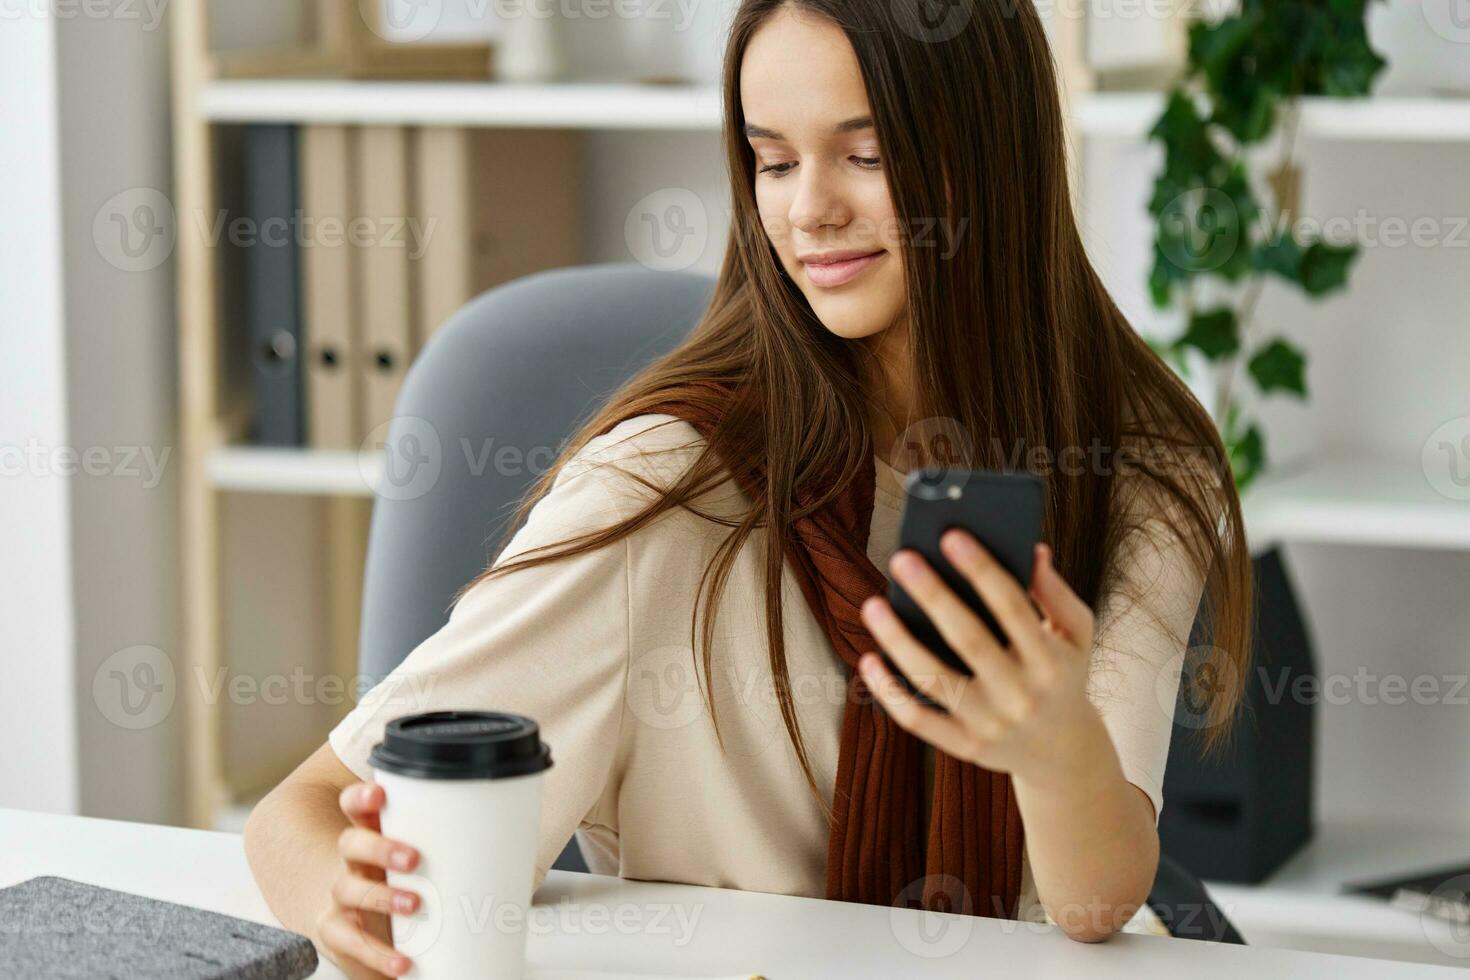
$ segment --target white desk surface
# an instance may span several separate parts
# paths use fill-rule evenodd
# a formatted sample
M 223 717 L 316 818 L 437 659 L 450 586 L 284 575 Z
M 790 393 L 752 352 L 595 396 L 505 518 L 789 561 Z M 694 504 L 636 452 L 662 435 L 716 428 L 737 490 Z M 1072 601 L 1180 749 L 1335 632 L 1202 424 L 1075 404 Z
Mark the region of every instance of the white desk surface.
M 531 980 L 592 975 L 562 971 L 617 971 L 620 977 L 730 977 L 747 971 L 776 979 L 834 977 L 1031 978 L 1220 980 L 1321 977 L 1349 980 L 1464 978 L 1464 971 L 1406 963 L 1125 934 L 1092 946 L 1071 941 L 1052 927 L 979 918 L 553 871 L 537 895 L 529 940 Z M 39 875 L 55 875 L 277 925 L 251 878 L 239 835 L 0 809 L 0 888 Z M 325 961 L 315 976 L 337 978 L 343 975 Z

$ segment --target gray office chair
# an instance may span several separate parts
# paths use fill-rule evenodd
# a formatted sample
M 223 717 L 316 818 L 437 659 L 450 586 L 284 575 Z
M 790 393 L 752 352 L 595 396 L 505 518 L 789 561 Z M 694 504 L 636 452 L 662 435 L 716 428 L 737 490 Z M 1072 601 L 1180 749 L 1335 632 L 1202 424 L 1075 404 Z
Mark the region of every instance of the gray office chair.
M 714 281 L 695 274 L 654 272 L 635 265 L 602 265 L 543 272 L 493 289 L 472 301 L 438 330 L 411 366 L 399 396 L 388 436 L 390 479 L 374 503 L 367 556 L 360 644 L 360 670 L 379 680 L 446 622 L 451 596 L 486 566 L 521 498 L 578 426 L 633 374 L 685 338 L 708 304 Z
M 634 373 L 684 339 L 708 305 L 714 281 L 701 275 L 653 272 L 636 265 L 602 265 L 540 273 L 491 290 L 472 301 L 435 334 L 408 372 L 387 438 L 390 479 L 375 500 L 367 556 L 360 643 L 360 671 L 379 680 L 446 622 L 451 596 L 496 557 L 489 550 L 499 542 L 524 493 L 576 428 Z M 1165 864 L 1155 889 L 1165 924 L 1198 930 L 1207 896 L 1199 882 L 1177 865 Z M 573 839 L 554 866 L 559 869 L 586 870 Z M 496 450 L 513 449 L 510 466 L 496 465 Z M 1217 909 L 1203 923 L 1224 922 Z
M 407 374 L 387 437 L 389 481 L 375 499 L 367 553 L 359 657 L 361 673 L 378 681 L 447 621 L 451 596 L 488 565 L 521 498 L 578 426 L 638 370 L 682 341 L 708 304 L 714 281 L 695 274 L 654 272 L 636 265 L 601 265 L 551 271 L 506 284 L 477 297 L 434 334 Z M 574 840 L 555 866 L 585 871 Z

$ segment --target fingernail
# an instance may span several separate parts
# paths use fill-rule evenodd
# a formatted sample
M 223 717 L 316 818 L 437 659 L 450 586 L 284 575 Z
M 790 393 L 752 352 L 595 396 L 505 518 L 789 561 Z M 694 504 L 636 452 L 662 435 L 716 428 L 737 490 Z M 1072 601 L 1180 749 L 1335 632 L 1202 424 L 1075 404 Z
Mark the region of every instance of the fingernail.
M 943 547 L 955 557 L 968 558 L 978 553 L 978 546 L 974 539 L 967 533 L 955 530 L 946 533 L 942 540 Z
M 890 567 L 899 578 L 911 578 L 918 574 L 920 567 L 920 560 L 914 552 L 903 551 L 893 557 Z
M 407 971 L 410 967 L 411 963 L 406 957 L 399 956 L 394 958 L 391 963 L 392 969 L 399 973 Z
M 392 855 L 392 862 L 397 869 L 402 870 L 406 870 L 410 868 L 413 856 L 411 851 L 404 847 L 398 847 L 393 850 Z
M 400 893 L 393 896 L 393 906 L 396 911 L 403 913 L 408 913 L 413 911 L 414 903 L 412 896 Z

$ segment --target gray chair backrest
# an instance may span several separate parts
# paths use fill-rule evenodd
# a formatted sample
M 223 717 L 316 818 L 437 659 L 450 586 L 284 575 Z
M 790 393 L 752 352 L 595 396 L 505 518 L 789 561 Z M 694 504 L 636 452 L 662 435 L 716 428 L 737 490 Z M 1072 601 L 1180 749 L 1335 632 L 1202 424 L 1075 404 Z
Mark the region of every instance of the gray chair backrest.
M 527 488 L 547 469 L 573 432 L 637 371 L 684 340 L 707 307 L 715 282 L 705 275 L 651 271 L 633 264 L 574 267 L 537 274 L 493 289 L 468 304 L 433 336 L 407 374 L 387 436 L 389 472 L 374 504 L 367 554 L 358 669 L 375 681 L 387 675 L 411 650 L 446 623 L 452 595 L 487 566 Z

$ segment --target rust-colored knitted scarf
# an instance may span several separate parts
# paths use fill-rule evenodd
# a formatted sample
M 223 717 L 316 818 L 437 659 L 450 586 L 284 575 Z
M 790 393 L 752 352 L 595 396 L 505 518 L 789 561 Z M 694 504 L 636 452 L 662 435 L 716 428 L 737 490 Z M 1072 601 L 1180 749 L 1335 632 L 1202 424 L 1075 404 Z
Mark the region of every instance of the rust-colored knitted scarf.
M 919 740 L 898 726 L 873 696 L 855 668 L 862 653 L 881 650 L 861 620 L 859 609 L 865 598 L 886 591 L 887 578 L 866 554 L 874 503 L 876 468 L 870 464 L 826 507 L 795 522 L 786 555 L 811 608 L 850 673 L 842 725 L 828 853 L 826 895 L 830 899 L 1015 918 L 1020 890 L 1023 828 L 1009 777 L 936 752 L 931 820 L 926 834 L 919 829 L 919 796 L 924 786 Z M 719 419 L 709 416 L 708 400 L 685 400 L 672 390 L 668 401 L 646 411 L 683 418 L 707 439 Z M 738 486 L 753 500 L 760 500 L 764 486 L 764 466 L 749 472 L 732 472 Z M 817 497 L 798 488 L 796 501 L 800 507 Z

